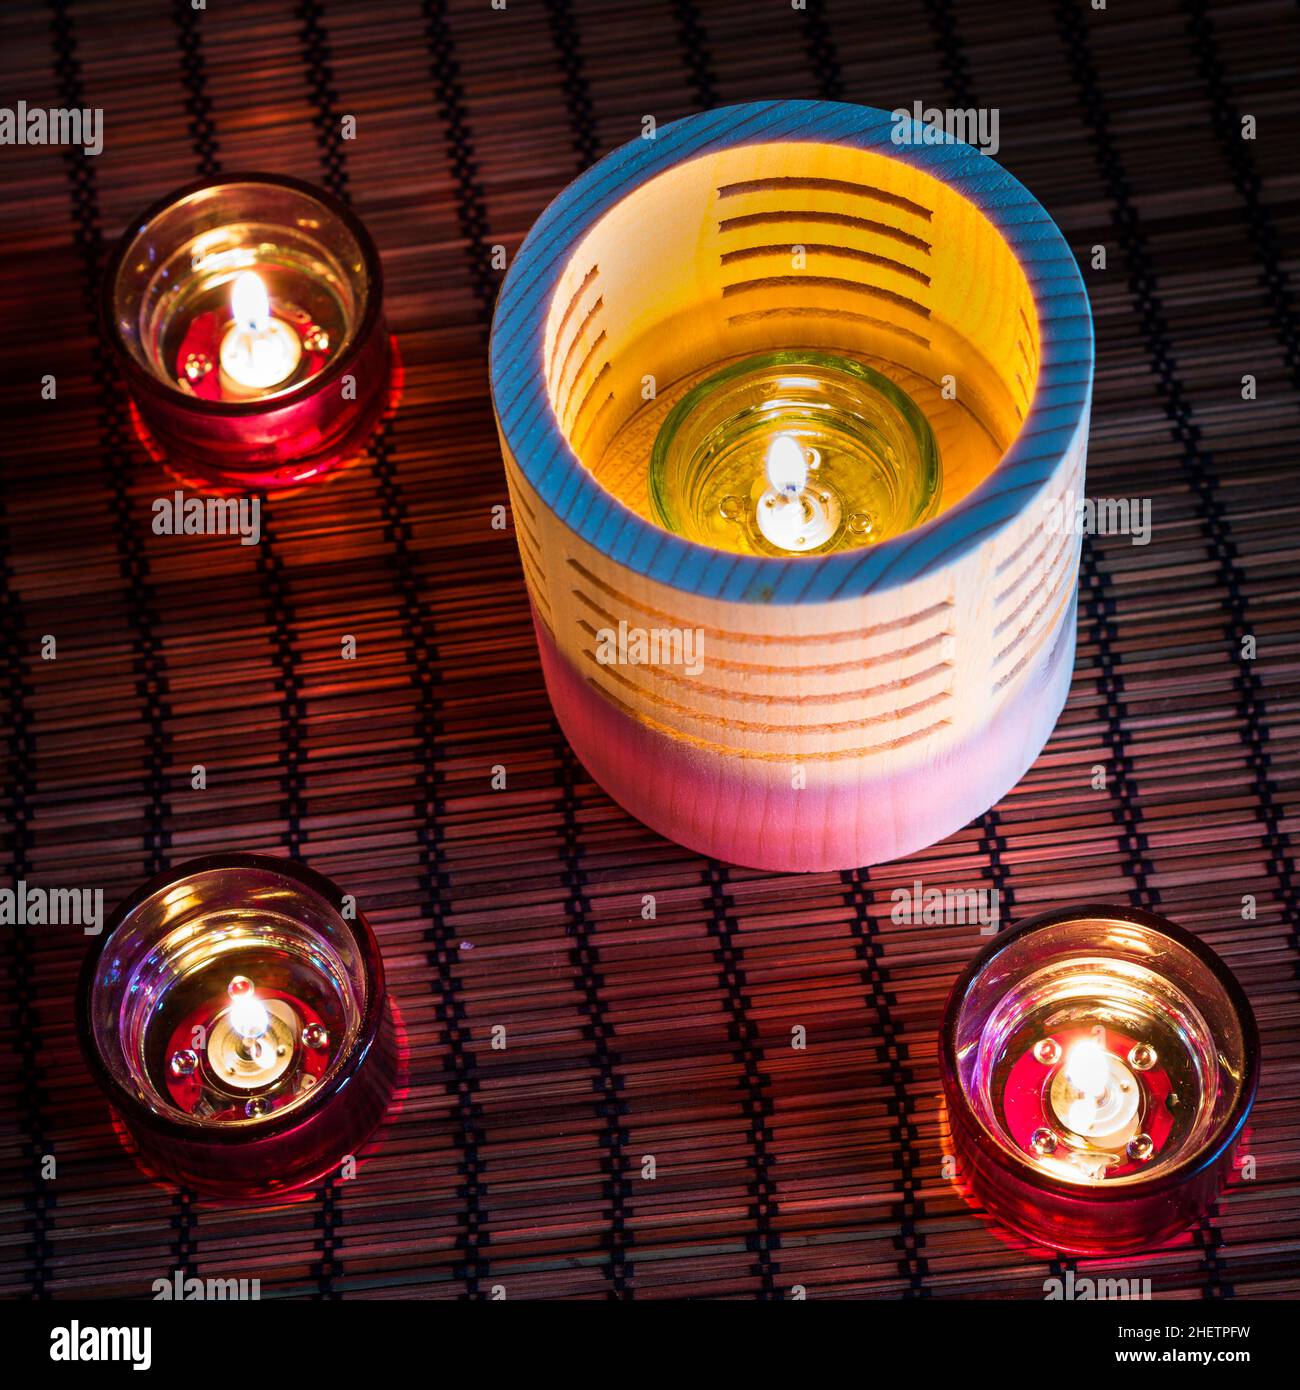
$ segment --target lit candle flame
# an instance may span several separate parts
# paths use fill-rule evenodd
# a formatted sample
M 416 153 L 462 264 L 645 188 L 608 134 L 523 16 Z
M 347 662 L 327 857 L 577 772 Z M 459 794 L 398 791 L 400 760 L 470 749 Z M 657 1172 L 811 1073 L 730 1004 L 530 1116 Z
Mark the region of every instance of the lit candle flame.
M 252 982 L 243 976 L 236 976 L 227 988 L 231 1001 L 229 1012 L 230 1026 L 246 1041 L 256 1041 L 268 1030 L 271 1021 L 269 1012 L 256 995 Z
M 1064 1065 L 1066 1078 L 1076 1092 L 1094 1102 L 1101 1099 L 1106 1093 L 1110 1077 L 1108 1053 L 1102 1044 L 1093 1039 L 1085 1039 L 1075 1043 L 1068 1051 Z
M 782 434 L 776 436 L 769 447 L 765 462 L 766 474 L 771 489 L 779 495 L 796 498 L 806 489 L 808 477 L 808 467 L 803 449 L 793 436 Z
M 238 275 L 232 284 L 231 297 L 231 308 L 234 321 L 248 332 L 256 334 L 266 331 L 270 320 L 270 304 L 266 289 L 259 276 L 254 271 L 245 271 Z
M 232 282 L 230 298 L 232 321 L 228 326 L 220 347 L 221 380 L 224 389 L 233 398 L 246 400 L 276 389 L 292 377 L 301 359 L 302 347 L 298 332 L 286 321 L 273 315 L 266 287 L 258 274 L 250 270 L 240 273 Z

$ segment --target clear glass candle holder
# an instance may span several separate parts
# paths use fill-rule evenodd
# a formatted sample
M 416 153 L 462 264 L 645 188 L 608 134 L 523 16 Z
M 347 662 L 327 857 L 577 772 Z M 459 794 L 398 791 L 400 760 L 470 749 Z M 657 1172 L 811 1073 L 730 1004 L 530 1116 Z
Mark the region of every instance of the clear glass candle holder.
M 957 981 L 947 1004 L 941 1040 L 941 1068 L 951 1131 L 964 1183 L 994 1217 L 1031 1238 L 1067 1252 L 1110 1253 L 1149 1247 L 1206 1212 L 1229 1175 L 1234 1148 L 1258 1089 L 1258 1035 L 1249 1002 L 1224 963 L 1200 941 L 1160 916 L 1127 908 L 1085 907 L 1043 915 L 992 941 Z
M 388 402 L 391 354 L 382 308 L 382 272 L 374 242 L 354 212 L 322 190 L 293 179 L 267 175 L 235 175 L 197 183 L 173 193 L 137 218 L 120 241 L 105 272 L 103 305 L 106 333 L 134 403 L 137 428 L 147 449 L 185 480 L 219 489 L 284 487 L 322 476 L 357 454 Z
M 313 1181 L 362 1145 L 380 1121 L 395 1088 L 396 1052 L 379 948 L 364 916 L 344 917 L 342 893 L 324 877 L 294 862 L 249 854 L 226 854 L 193 861 L 148 882 L 116 909 L 88 959 L 81 978 L 77 1012 L 83 1053 L 147 1171 L 215 1195 L 239 1197 L 284 1191 Z
M 664 527 L 698 543 L 743 554 L 788 555 L 825 553 L 875 543 L 919 525 L 935 513 L 940 493 L 940 453 L 926 415 L 904 391 L 881 373 L 845 355 L 789 350 L 750 357 L 708 377 L 690 390 L 666 417 L 652 447 L 649 469 L 649 492 L 655 516 Z

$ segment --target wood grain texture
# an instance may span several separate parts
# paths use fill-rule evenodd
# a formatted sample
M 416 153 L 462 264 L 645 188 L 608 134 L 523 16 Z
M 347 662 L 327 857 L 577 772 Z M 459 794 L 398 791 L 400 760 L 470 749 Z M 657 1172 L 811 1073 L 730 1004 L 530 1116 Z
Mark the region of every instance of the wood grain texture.
M 1045 211 L 1013 177 L 971 147 L 955 143 L 895 145 L 889 113 L 838 102 L 756 103 L 690 118 L 660 129 L 656 140 L 634 140 L 591 169 L 553 201 L 529 233 L 503 286 L 494 321 L 490 357 L 494 401 L 505 446 L 546 507 L 601 553 L 632 571 L 702 597 L 774 605 L 861 595 L 897 585 L 928 572 L 935 559 L 951 560 L 1021 513 L 1026 496 L 1038 495 L 1086 424 L 1092 378 L 1092 323 L 1074 257 Z M 739 147 L 780 145 L 837 143 L 885 156 L 951 187 L 998 230 L 1026 275 L 1038 311 L 1041 359 L 1033 407 L 998 471 L 998 486 L 982 489 L 934 523 L 882 546 L 830 556 L 816 563 L 710 553 L 631 516 L 597 485 L 566 439 L 546 394 L 546 326 L 564 277 L 580 282 L 590 268 L 572 264 L 580 241 L 617 203 L 680 162 Z M 653 216 L 642 228 L 646 237 L 660 230 Z M 694 228 L 705 208 L 686 215 Z
M 520 543 L 557 715 L 586 766 L 623 805 L 667 836 L 731 863 L 803 871 L 881 863 L 937 841 L 997 801 L 1037 755 L 1065 699 L 1080 537 L 1067 525 L 1082 494 L 1092 371 L 1091 315 L 1071 252 L 1039 204 L 984 156 L 964 146 L 896 143 L 888 112 L 798 101 L 730 109 L 687 120 L 609 156 L 552 203 L 524 245 L 503 291 L 493 330 L 494 393 Z M 644 512 L 644 432 L 620 455 L 617 497 L 593 466 L 639 408 L 645 376 L 668 383 L 757 351 L 803 347 L 858 353 L 903 383 L 923 382 L 931 410 L 948 388 L 961 404 L 942 423 L 945 481 L 938 518 L 873 548 L 784 560 L 717 553 L 662 531 Z M 703 669 L 600 662 L 600 633 L 626 628 L 696 630 L 704 636 Z

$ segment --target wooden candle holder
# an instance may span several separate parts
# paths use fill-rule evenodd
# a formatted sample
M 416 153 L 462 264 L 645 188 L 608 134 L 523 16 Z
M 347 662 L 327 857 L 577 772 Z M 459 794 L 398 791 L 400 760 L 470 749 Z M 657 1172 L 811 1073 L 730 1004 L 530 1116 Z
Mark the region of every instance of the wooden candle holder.
M 1044 746 L 1067 694 L 1073 662 L 1079 540 L 1072 522 L 1082 493 L 1093 366 L 1091 314 L 1076 263 L 1059 230 L 1033 196 L 990 159 L 963 143 L 924 143 L 922 130 L 871 108 L 801 100 L 732 107 L 687 118 L 613 152 L 552 202 L 524 242 L 500 295 L 491 342 L 492 386 L 517 532 L 549 694 L 566 735 L 594 778 L 631 813 L 670 838 L 725 861 L 773 869 L 814 870 L 883 862 L 943 838 L 988 807 L 1016 782 Z M 943 483 L 936 517 L 876 546 L 792 558 L 740 555 L 695 545 L 652 522 L 645 477 L 656 425 L 691 386 L 732 359 L 795 348 L 850 354 L 899 383 L 925 411 L 941 450 Z M 703 668 L 606 660 L 610 634 L 658 634 L 669 650 L 672 632 L 703 635 Z

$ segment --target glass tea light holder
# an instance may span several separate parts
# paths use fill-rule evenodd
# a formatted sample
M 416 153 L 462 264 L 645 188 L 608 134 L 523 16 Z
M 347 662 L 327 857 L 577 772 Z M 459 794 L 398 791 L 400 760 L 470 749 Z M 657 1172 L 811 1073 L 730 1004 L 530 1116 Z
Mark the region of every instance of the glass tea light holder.
M 282 1192 L 312 1182 L 359 1149 L 379 1123 L 394 1092 L 398 1056 L 378 945 L 363 916 L 344 916 L 342 892 L 321 875 L 295 862 L 251 854 L 225 854 L 192 861 L 145 884 L 117 908 L 84 965 L 76 1012 L 83 1054 L 145 1169 L 158 1176 L 216 1196 L 241 1197 Z
M 1240 986 L 1219 957 L 1189 933 L 1157 915 L 1128 908 L 1085 906 L 1042 915 L 991 941 L 955 983 L 946 1008 L 939 1044 L 946 1108 L 961 1181 L 994 1218 L 1036 1241 L 1075 1254 L 1117 1253 L 1152 1247 L 1205 1214 L 1226 1181 L 1257 1088 L 1259 1041 L 1253 1013 Z
M 850 358 L 810 352 L 785 352 L 747 358 L 706 379 L 685 395 L 665 419 L 650 453 L 649 490 L 655 519 L 667 529 L 701 543 L 742 554 L 790 555 L 822 553 L 867 544 L 915 527 L 932 515 L 938 503 L 940 471 L 937 443 L 923 411 L 885 375 Z
M 102 293 L 106 333 L 131 395 L 137 429 L 146 448 L 186 481 L 216 490 L 267 489 L 305 483 L 345 463 L 362 449 L 388 401 L 392 353 L 382 310 L 382 272 L 374 242 L 354 212 L 322 190 L 294 179 L 267 175 L 235 175 L 193 184 L 170 195 L 131 223 L 109 261 Z
M 675 123 L 606 157 L 552 202 L 518 252 L 498 300 L 491 345 L 491 381 L 516 530 L 548 692 L 569 741 L 597 782 L 643 822 L 695 850 L 734 863 L 787 871 L 836 869 L 896 859 L 957 830 L 1008 791 L 1039 753 L 1064 703 L 1073 664 L 1079 536 L 1049 520 L 1071 515 L 1082 492 L 1093 369 L 1091 315 L 1077 265 L 1060 231 L 1032 196 L 986 155 L 870 108 L 796 100 L 719 109 Z M 629 659 L 610 660 L 609 632 L 648 638 L 617 645 Z M 696 660 L 675 662 L 687 635 Z

